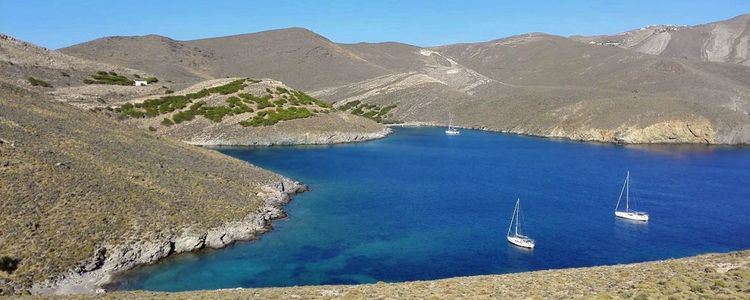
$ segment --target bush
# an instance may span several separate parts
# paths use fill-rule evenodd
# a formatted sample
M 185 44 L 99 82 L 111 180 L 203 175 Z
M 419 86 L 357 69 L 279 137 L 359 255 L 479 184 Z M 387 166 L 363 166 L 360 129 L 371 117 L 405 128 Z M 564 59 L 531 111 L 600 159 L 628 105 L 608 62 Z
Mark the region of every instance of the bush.
M 164 118 L 161 123 L 161 125 L 169 127 L 167 126 L 170 126 L 174 124 L 174 123 L 171 119 L 167 118 Z
M 175 124 L 178 124 L 185 121 L 189 121 L 193 120 L 195 115 L 195 111 L 191 110 L 186 110 L 188 111 L 182 111 L 175 114 L 172 119 Z
M 61 71 L 61 75 L 64 77 L 70 77 L 70 74 L 64 71 Z
M 152 126 L 149 126 L 148 129 L 150 131 L 155 132 L 156 130 L 157 129 Z
M 33 86 L 40 86 L 48 88 L 51 88 L 52 86 L 51 84 L 45 81 L 32 77 L 28 77 L 28 82 Z
M 281 121 L 305 118 L 309 117 L 313 115 L 309 110 L 303 107 L 299 108 L 295 107 L 291 107 L 287 109 L 278 108 L 274 111 L 261 111 L 253 118 L 240 122 L 240 126 L 266 126 L 273 125 Z
M 174 93 L 174 91 L 170 89 L 167 89 L 165 92 L 165 94 L 170 94 Z
M 145 79 L 148 84 L 154 83 L 158 82 L 158 79 L 155 77 L 148 77 Z
M 11 273 L 16 270 L 20 261 L 19 259 L 14 258 L 7 256 L 0 256 L 0 271 L 5 271 L 3 272 Z
M 98 84 L 119 85 L 133 85 L 134 81 L 131 80 L 126 77 L 113 72 L 98 71 L 97 73 L 90 76 L 90 79 L 85 79 L 84 82 L 86 84 Z

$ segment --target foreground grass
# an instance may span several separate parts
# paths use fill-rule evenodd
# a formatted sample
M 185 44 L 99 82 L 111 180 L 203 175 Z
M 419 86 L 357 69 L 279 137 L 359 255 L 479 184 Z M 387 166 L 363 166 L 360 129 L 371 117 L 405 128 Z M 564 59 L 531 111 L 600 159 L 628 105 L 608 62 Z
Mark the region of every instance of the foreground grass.
M 346 299 L 551 299 L 750 299 L 750 250 L 723 254 L 712 254 L 672 260 L 612 266 L 542 271 L 512 274 L 465 277 L 431 281 L 408 282 L 404 283 L 330 286 L 311 286 L 282 288 L 238 289 L 174 293 L 136 292 L 117 292 L 104 295 L 72 297 L 82 299 L 95 298 L 116 299 L 326 299 L 333 298 Z

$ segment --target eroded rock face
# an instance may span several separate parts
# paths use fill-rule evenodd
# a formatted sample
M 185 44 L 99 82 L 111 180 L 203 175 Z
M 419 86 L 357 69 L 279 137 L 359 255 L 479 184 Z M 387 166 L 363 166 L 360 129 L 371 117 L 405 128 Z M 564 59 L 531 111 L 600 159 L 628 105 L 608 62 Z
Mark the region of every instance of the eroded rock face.
M 567 130 L 560 128 L 554 128 L 547 134 L 542 134 L 547 136 L 565 138 L 576 140 L 634 144 L 663 143 L 683 143 L 714 144 L 718 143 L 716 131 L 710 122 L 704 118 L 696 118 L 688 121 L 684 120 L 669 120 L 656 123 L 643 127 L 644 126 L 623 125 L 614 129 L 588 128 L 580 128 L 572 130 Z
M 283 177 L 279 182 L 262 187 L 258 195 L 264 199 L 264 205 L 259 208 L 257 212 L 247 216 L 242 220 L 228 222 L 221 226 L 204 230 L 193 228 L 185 228 L 180 234 L 152 241 L 144 241 L 113 245 L 104 245 L 98 248 L 90 260 L 83 262 L 71 271 L 43 283 L 35 284 L 30 291 L 35 294 L 62 294 L 93 293 L 111 281 L 116 273 L 128 270 L 140 265 L 149 264 L 171 255 L 186 252 L 199 250 L 205 247 L 216 248 L 221 248 L 231 244 L 236 241 L 257 239 L 260 235 L 270 230 L 272 221 L 287 216 L 281 207 L 290 201 L 290 196 L 307 190 L 307 186 Z

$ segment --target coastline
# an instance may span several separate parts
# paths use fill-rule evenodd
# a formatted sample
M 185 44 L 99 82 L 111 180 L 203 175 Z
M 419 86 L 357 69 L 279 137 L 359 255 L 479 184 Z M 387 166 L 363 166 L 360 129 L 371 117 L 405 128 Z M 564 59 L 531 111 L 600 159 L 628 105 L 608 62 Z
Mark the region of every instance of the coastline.
M 248 215 L 242 220 L 229 221 L 221 226 L 202 230 L 197 230 L 193 228 L 184 228 L 180 235 L 167 237 L 154 241 L 142 241 L 134 243 L 103 245 L 97 249 L 92 257 L 64 274 L 60 274 L 43 282 L 34 284 L 29 290 L 33 295 L 55 295 L 88 294 L 107 292 L 102 287 L 112 283 L 118 273 L 129 270 L 141 265 L 152 264 L 166 257 L 182 253 L 196 251 L 206 248 L 222 248 L 232 244 L 237 241 L 248 241 L 257 240 L 262 234 L 272 230 L 272 221 L 286 217 L 283 206 L 288 203 L 293 195 L 307 191 L 308 187 L 301 183 L 282 176 L 277 184 L 263 186 L 258 195 L 264 197 L 264 205 L 255 213 Z
M 392 129 L 386 126 L 381 130 L 374 132 L 343 132 L 337 131 L 318 133 L 307 133 L 287 134 L 282 137 L 275 136 L 271 137 L 257 137 L 253 139 L 243 140 L 232 139 L 228 140 L 209 138 L 194 138 L 182 141 L 188 144 L 198 146 L 212 147 L 217 146 L 280 146 L 303 145 L 326 145 L 356 143 L 365 142 L 384 138 L 392 133 Z
M 749 147 L 750 143 L 729 143 L 707 142 L 703 139 L 692 141 L 688 141 L 677 139 L 662 141 L 651 141 L 629 142 L 628 140 L 615 138 L 614 135 L 609 135 L 613 138 L 605 139 L 590 135 L 587 136 L 575 137 L 561 133 L 555 134 L 550 134 L 534 133 L 521 130 L 505 130 L 495 129 L 485 126 L 463 126 L 453 125 L 453 127 L 462 129 L 473 130 L 504 134 L 511 134 L 515 135 L 573 142 L 594 143 L 621 145 L 692 145 L 742 147 Z M 447 124 L 434 122 L 414 121 L 394 124 L 386 124 L 385 127 L 447 127 Z

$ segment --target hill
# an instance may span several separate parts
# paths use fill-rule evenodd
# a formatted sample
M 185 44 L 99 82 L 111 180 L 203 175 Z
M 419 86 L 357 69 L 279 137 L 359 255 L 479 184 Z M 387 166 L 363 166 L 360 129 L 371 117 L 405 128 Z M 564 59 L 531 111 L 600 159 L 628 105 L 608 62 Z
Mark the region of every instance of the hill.
M 185 90 L 156 98 L 147 97 L 122 103 L 117 106 L 107 106 L 95 110 L 138 127 L 152 131 L 157 134 L 170 136 L 190 144 L 201 145 L 267 145 L 290 144 L 326 144 L 358 141 L 381 138 L 388 134 L 390 130 L 372 120 L 347 113 L 334 111 L 331 105 L 309 96 L 302 92 L 291 88 L 278 81 L 267 79 L 226 78 L 201 82 Z
M 404 122 L 424 124 L 445 124 L 448 112 L 455 113 L 457 125 L 497 131 L 581 140 L 623 143 L 671 143 L 750 144 L 750 68 L 741 64 L 647 55 L 631 50 L 579 42 L 581 37 L 574 39 L 535 33 L 486 42 L 425 48 L 393 42 L 379 43 L 338 44 L 305 29 L 293 28 L 251 34 L 192 41 L 168 41 L 179 49 L 209 53 L 205 61 L 188 64 L 182 52 L 149 45 L 164 42 L 164 38 L 144 37 L 124 37 L 106 38 L 61 49 L 63 53 L 134 67 L 138 66 L 156 74 L 166 74 L 174 68 L 188 69 L 215 77 L 273 77 L 346 111 L 382 122 Z M 125 49 L 147 49 L 138 55 L 161 57 L 167 66 L 157 64 L 139 65 L 141 59 Z M 716 43 L 734 49 L 741 46 L 743 37 L 736 39 L 716 39 Z M 739 16 L 732 24 L 745 22 L 746 16 Z M 187 79 L 185 85 L 196 83 Z
M 155 260 L 176 253 L 208 247 L 222 247 L 236 240 L 255 238 L 270 227 L 270 220 L 284 216 L 280 208 L 289 198 L 287 194 L 301 190 L 300 185 L 280 176 L 224 155 L 153 134 L 53 100 L 44 95 L 0 81 L 0 187 L 0 229 L 0 259 L 4 262 L 0 274 L 0 290 L 33 288 L 35 292 L 91 291 L 98 284 L 106 281 L 111 273 Z
M 67 55 L 56 51 L 52 51 L 14 38 L 0 33 L 0 80 L 41 93 L 52 95 L 54 99 L 82 107 L 112 103 L 135 97 L 158 94 L 163 94 L 168 88 L 163 85 L 171 85 L 165 82 L 144 87 L 133 86 L 133 80 L 138 79 L 153 81 L 159 81 L 151 73 Z
M 411 73 L 385 76 L 337 87 L 313 91 L 311 95 L 333 102 L 339 108 L 353 102 L 359 105 L 398 106 L 392 111 L 396 119 L 407 122 L 435 124 L 445 124 L 449 112 L 454 112 L 457 125 L 498 131 L 595 141 L 634 143 L 719 143 L 733 144 L 750 142 L 750 84 L 747 67 L 725 64 L 708 63 L 656 57 L 622 49 L 583 44 L 561 37 L 542 34 L 527 34 L 488 42 L 450 45 L 421 51 L 441 62 L 440 67 L 427 68 Z
M 580 36 L 572 37 L 577 40 L 603 46 L 615 46 L 633 50 L 643 53 L 670 57 L 717 62 L 724 62 L 750 66 L 750 14 L 744 14 L 731 19 L 702 25 L 690 26 L 666 25 L 653 25 L 613 35 L 584 37 Z

